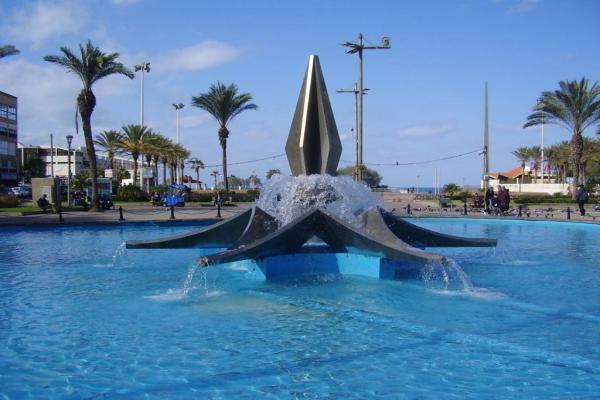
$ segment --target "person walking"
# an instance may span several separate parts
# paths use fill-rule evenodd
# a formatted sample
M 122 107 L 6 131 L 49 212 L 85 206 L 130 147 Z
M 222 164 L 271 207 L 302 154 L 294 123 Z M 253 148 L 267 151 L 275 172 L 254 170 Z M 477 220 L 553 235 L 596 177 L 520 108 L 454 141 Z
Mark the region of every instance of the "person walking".
M 587 201 L 588 201 L 589 197 L 583 185 L 579 185 L 578 190 L 577 188 L 576 196 L 575 200 L 577 201 L 579 208 L 580 214 L 581 216 L 585 216 L 585 210 L 584 206 Z
M 489 214 L 493 205 L 494 195 L 494 191 L 492 187 L 489 187 L 486 192 L 485 195 L 485 212 Z

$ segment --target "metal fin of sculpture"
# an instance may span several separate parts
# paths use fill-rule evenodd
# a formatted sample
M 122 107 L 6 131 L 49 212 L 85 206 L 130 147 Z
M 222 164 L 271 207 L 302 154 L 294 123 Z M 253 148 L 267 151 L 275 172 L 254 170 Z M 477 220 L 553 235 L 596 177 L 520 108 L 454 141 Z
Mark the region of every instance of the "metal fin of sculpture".
M 342 148 L 330 103 L 318 56 L 310 55 L 308 65 L 294 115 L 285 149 L 290 166 L 291 171 L 294 176 L 316 174 L 326 174 L 335 175 L 341 154 Z
M 229 247 L 239 239 L 246 229 L 253 214 L 253 209 L 248 209 L 233 217 L 202 229 L 165 238 L 145 240 L 132 240 L 126 241 L 126 248 L 130 249 L 141 248 L 190 248 L 198 246 Z
M 390 234 L 388 229 L 377 210 L 370 210 L 374 218 L 380 221 L 371 223 L 371 234 L 360 230 L 335 217 L 323 209 L 314 208 L 283 227 L 249 244 L 201 258 L 198 263 L 203 266 L 226 263 L 247 259 L 260 259 L 284 254 L 301 253 L 304 244 L 315 235 L 329 246 L 331 252 L 356 253 L 381 257 L 397 261 L 423 264 L 431 262 L 437 263 L 445 262 L 445 257 L 420 250 L 411 246 Z

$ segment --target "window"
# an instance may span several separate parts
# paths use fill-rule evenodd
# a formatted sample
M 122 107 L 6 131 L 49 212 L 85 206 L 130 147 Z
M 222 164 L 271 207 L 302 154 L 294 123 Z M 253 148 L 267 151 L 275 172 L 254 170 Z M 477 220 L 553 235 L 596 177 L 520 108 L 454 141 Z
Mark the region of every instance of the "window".
M 0 140 L 0 155 L 7 155 L 16 156 L 16 143 L 12 142 L 8 142 L 3 140 Z
M 17 131 L 14 129 L 3 126 L 0 125 L 0 136 L 11 137 L 17 138 Z
M 16 120 L 17 118 L 17 112 L 16 107 L 11 106 L 1 103 L 0 104 L 0 118 L 2 118 L 12 120 Z

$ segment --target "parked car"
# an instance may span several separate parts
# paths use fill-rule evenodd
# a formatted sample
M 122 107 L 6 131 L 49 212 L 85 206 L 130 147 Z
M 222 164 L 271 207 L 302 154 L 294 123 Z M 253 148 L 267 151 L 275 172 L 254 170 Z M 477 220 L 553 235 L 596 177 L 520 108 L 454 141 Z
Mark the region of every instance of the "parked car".
M 11 189 L 13 194 L 16 196 L 20 196 L 21 192 L 21 188 L 19 187 L 12 187 Z

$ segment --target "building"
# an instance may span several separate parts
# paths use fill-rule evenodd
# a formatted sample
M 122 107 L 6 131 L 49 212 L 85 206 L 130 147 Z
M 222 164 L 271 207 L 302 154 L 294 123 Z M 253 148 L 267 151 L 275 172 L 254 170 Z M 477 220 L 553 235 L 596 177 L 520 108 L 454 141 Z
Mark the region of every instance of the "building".
M 513 193 L 532 193 L 553 195 L 554 193 L 568 194 L 569 190 L 569 184 L 557 183 L 555 177 L 551 174 L 546 173 L 544 183 L 541 183 L 541 178 L 536 178 L 534 173 L 532 173 L 532 169 L 528 166 L 523 167 L 519 165 L 508 171 L 504 172 L 493 172 L 489 174 L 489 186 L 497 190 L 501 186 L 505 187 Z M 483 182 L 481 187 L 483 188 Z
M 17 140 L 18 135 L 17 130 L 17 97 L 11 95 L 0 91 L 0 185 L 15 186 L 17 183 Z
M 49 176 L 62 177 L 67 177 L 69 168 L 68 148 L 55 146 L 54 149 L 47 145 L 41 146 L 25 146 L 19 145 L 19 152 L 20 158 L 19 163 L 25 165 L 25 173 L 36 176 L 40 175 L 45 177 Z M 89 170 L 90 164 L 85 147 L 71 148 L 71 172 L 72 176 L 76 176 L 85 170 Z M 133 161 L 115 156 L 114 161 L 115 168 L 122 167 L 129 171 L 133 171 Z M 109 163 L 107 158 L 102 156 L 97 156 L 97 166 L 100 170 L 109 168 Z

